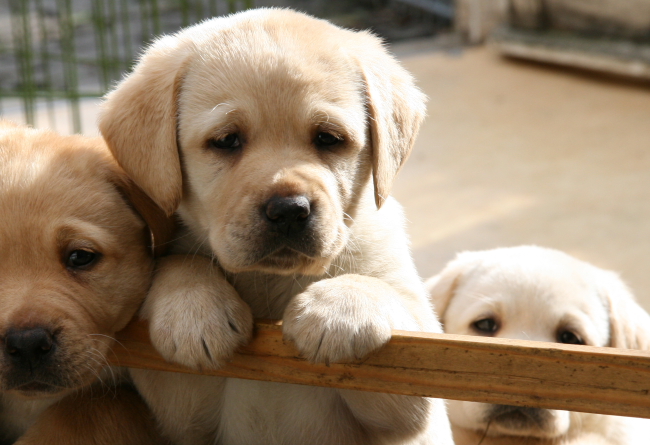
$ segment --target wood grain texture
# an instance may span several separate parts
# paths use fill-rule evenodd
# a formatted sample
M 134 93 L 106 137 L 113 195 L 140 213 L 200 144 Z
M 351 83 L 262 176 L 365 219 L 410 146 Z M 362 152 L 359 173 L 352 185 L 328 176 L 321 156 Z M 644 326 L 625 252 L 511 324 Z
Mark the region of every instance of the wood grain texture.
M 156 353 L 149 341 L 148 328 L 145 322 L 135 321 L 118 334 L 112 362 L 116 365 L 165 371 L 196 373 L 229 377 L 410 395 L 560 409 L 607 414 L 650 418 L 650 352 L 455 335 L 394 331 L 391 341 L 384 347 L 360 362 L 330 365 L 312 364 L 301 358 L 293 346 L 283 341 L 280 322 L 257 321 L 254 340 L 235 355 L 228 365 L 218 370 L 194 371 L 179 365 L 167 363 Z

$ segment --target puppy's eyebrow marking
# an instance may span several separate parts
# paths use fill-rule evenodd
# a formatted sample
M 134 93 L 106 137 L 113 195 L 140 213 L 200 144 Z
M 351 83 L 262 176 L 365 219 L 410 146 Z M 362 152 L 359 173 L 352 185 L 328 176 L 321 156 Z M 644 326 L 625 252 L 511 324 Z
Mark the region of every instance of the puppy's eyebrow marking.
M 229 106 L 229 104 L 224 102 L 225 103 L 220 103 L 214 106 L 210 111 L 210 113 L 214 112 L 218 107 L 223 106 Z M 234 108 L 229 111 L 225 113 L 227 114 L 231 112 L 234 111 Z
M 321 121 L 316 121 L 317 126 L 323 126 L 325 130 L 338 131 L 336 130 L 340 131 L 344 128 L 342 126 L 334 122 L 319 120 Z
M 340 124 L 336 122 L 339 119 L 334 119 L 334 122 L 331 121 L 331 117 L 327 111 L 323 110 L 314 110 L 312 116 L 312 120 L 316 124 L 326 124 L 333 128 L 343 128 Z
M 325 120 L 323 121 L 319 121 L 319 123 L 323 123 L 324 122 L 329 123 L 330 117 L 328 113 L 324 111 L 320 111 L 316 113 L 315 112 L 314 118 L 317 119 L 321 118 L 321 120 L 323 116 L 325 116 Z

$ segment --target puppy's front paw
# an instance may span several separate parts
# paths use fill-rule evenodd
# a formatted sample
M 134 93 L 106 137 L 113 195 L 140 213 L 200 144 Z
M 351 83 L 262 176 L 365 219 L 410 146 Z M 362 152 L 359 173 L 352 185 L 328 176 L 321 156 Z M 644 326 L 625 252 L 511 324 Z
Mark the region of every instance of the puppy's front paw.
M 310 361 L 324 363 L 359 360 L 389 341 L 396 317 L 402 319 L 402 327 L 406 324 L 417 326 L 411 317 L 399 303 L 399 296 L 391 287 L 377 279 L 356 275 L 346 275 L 336 278 L 324 280 L 310 285 L 306 291 L 296 296 L 287 307 L 283 320 L 283 333 L 285 338 L 294 342 L 301 354 Z
M 231 357 L 235 350 L 249 341 L 252 334 L 253 320 L 250 308 L 239 296 L 234 288 L 228 283 L 220 270 L 207 258 L 176 255 L 162 258 L 150 291 L 142 310 L 143 317 L 149 319 L 151 340 L 153 345 L 166 360 L 178 363 L 195 369 L 220 367 Z

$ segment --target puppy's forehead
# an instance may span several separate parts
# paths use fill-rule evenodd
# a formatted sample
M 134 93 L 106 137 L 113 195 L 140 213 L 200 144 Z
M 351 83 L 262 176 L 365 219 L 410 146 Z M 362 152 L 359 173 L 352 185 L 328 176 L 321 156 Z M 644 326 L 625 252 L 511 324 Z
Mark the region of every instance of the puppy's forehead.
M 132 222 L 134 217 L 117 191 L 107 178 L 110 173 L 108 155 L 90 141 L 85 149 L 76 145 L 73 137 L 71 145 L 63 146 L 55 142 L 57 136 L 32 138 L 26 136 L 15 140 L 0 139 L 0 208 L 0 212 L 3 216 L 3 223 L 0 227 L 0 242 L 5 250 L 10 246 L 36 246 L 44 241 L 42 237 L 51 237 L 53 231 L 66 227 L 71 228 L 77 227 L 80 232 L 88 232 L 89 223 L 99 227 L 115 227 L 125 220 Z M 99 235 L 99 230 L 90 231 Z M 109 235 L 109 230 L 102 234 Z M 48 246 L 52 240 L 47 239 Z
M 63 136 L 44 130 L 38 130 L 22 127 L 12 128 L 0 129 L 0 192 L 4 193 L 15 188 L 27 188 L 45 181 L 49 178 L 58 179 L 66 178 L 76 180 L 98 180 L 98 174 L 107 172 L 110 165 L 117 165 L 104 145 L 100 138 L 92 138 L 80 136 Z
M 349 50 L 339 40 L 327 34 L 316 35 L 316 30 L 307 28 L 304 35 L 298 35 L 293 27 L 279 27 L 267 20 L 215 31 L 211 36 L 198 43 L 195 48 L 196 57 L 189 57 L 187 71 L 182 83 L 181 106 L 195 110 L 210 110 L 220 104 L 252 114 L 257 113 L 251 120 L 259 121 L 259 116 L 270 117 L 278 115 L 278 109 L 288 113 L 298 111 L 305 120 L 313 119 L 328 106 L 343 114 L 342 119 L 348 121 L 364 113 L 362 77 L 358 66 Z M 348 32 L 328 25 L 328 30 L 335 35 Z
M 598 297 L 591 275 L 587 269 L 577 262 L 573 263 L 525 260 L 513 257 L 510 261 L 500 261 L 498 265 L 487 262 L 479 266 L 461 283 L 467 290 L 480 291 L 486 298 L 496 301 L 504 300 L 532 306 L 537 302 L 544 305 L 550 306 L 556 303 L 563 306 L 572 305 L 586 307 L 592 304 Z
M 524 329 L 531 333 L 533 329 L 548 330 L 551 334 L 560 324 L 583 331 L 581 335 L 589 335 L 594 344 L 604 344 L 604 340 L 600 338 L 607 330 L 607 309 L 603 303 L 590 268 L 584 263 L 569 257 L 548 257 L 524 258 L 514 255 L 508 258 L 499 258 L 489 259 L 476 266 L 459 284 L 455 298 L 451 301 L 448 311 L 450 317 L 461 324 L 473 323 L 477 317 L 492 315 L 499 317 L 511 329 Z

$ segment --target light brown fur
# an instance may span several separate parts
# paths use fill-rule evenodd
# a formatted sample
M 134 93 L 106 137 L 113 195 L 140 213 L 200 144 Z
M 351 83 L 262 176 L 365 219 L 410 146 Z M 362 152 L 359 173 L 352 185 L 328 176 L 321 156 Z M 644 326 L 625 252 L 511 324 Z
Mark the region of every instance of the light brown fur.
M 107 367 L 106 359 L 114 344 L 113 335 L 130 320 L 146 295 L 151 279 L 153 261 L 149 246 L 149 231 L 142 220 L 126 200 L 131 185 L 100 138 L 61 136 L 51 132 L 35 130 L 0 121 L 0 308 L 0 443 L 37 444 L 156 444 L 157 436 L 148 410 L 137 394 L 129 388 L 120 370 Z M 45 359 L 29 365 L 30 372 L 8 339 L 9 333 L 42 328 L 52 335 L 54 344 Z M 74 268 L 68 263 L 71 252 L 79 249 L 102 254 L 86 268 Z
M 475 326 L 476 321 L 488 319 L 496 321 L 494 337 L 556 342 L 561 341 L 561 334 L 568 331 L 576 335 L 580 344 L 647 350 L 650 343 L 650 317 L 637 303 L 622 281 L 612 272 L 603 270 L 558 251 L 534 246 L 521 246 L 476 252 L 462 252 L 441 273 L 427 281 L 433 302 L 442 319 L 445 333 L 468 335 L 489 335 Z M 529 411 L 529 418 L 538 420 L 521 423 L 517 417 L 504 415 L 499 422 L 492 405 L 474 402 L 449 401 L 449 412 L 456 445 L 477 445 L 487 427 L 487 436 L 481 445 L 640 445 L 648 443 L 649 420 L 543 409 Z
M 408 156 L 424 113 L 424 98 L 408 74 L 371 34 L 343 30 L 326 22 L 290 11 L 265 9 L 215 19 L 158 40 L 146 52 L 132 73 L 106 99 L 99 127 L 121 165 L 149 196 L 170 214 L 176 211 L 184 227 L 173 247 L 175 254 L 162 259 L 141 315 L 150 320 L 152 342 L 166 359 L 194 367 L 218 367 L 251 336 L 252 317 L 284 319 L 284 334 L 308 360 L 324 363 L 359 359 L 388 341 L 392 329 L 440 331 L 409 253 L 400 206 L 388 196 L 394 176 Z M 134 381 L 155 412 L 165 432 L 179 443 L 351 444 L 374 443 L 451 444 L 451 437 L 442 402 L 438 400 L 289 385 L 133 370 Z M 269 198 L 306 196 L 311 206 L 309 235 L 297 243 L 274 240 L 263 211 Z M 215 148 L 214 142 L 229 135 L 239 136 L 242 147 L 231 151 Z M 344 142 L 330 149 L 316 146 L 319 133 L 334 135 Z

